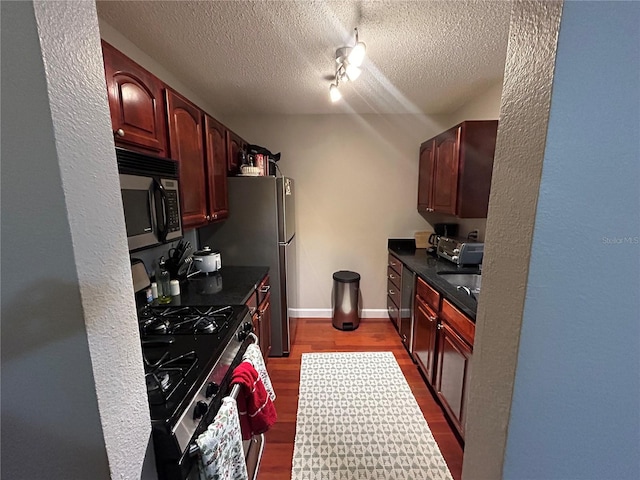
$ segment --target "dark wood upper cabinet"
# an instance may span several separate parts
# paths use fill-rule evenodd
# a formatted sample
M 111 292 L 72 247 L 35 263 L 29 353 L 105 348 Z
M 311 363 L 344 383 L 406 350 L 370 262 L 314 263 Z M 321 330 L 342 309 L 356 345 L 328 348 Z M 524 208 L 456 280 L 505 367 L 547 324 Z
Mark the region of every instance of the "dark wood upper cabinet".
M 422 144 L 420 148 L 419 167 L 419 178 L 418 201 L 418 210 L 427 211 L 431 208 L 432 203 L 433 187 L 434 159 L 435 150 L 434 146 L 435 142 L 433 139 Z
M 107 43 L 102 41 L 106 80 L 112 122 L 116 146 L 179 160 L 180 190 L 183 229 L 190 229 L 228 218 L 227 171 L 233 169 L 233 174 L 239 173 L 239 151 L 245 148 L 246 142 L 159 79 Z
M 179 94 L 167 88 L 166 93 L 166 105 L 168 118 L 169 134 L 170 157 L 179 161 L 179 166 L 183 228 L 187 229 L 201 226 L 207 223 L 207 185 L 203 146 L 203 114 L 201 110 Z
M 205 145 L 207 172 L 208 201 L 209 211 L 208 215 L 210 220 L 220 220 L 228 217 L 228 200 L 226 167 L 227 169 L 227 129 L 220 123 L 205 113 Z
M 485 121 L 466 121 L 423 143 L 420 149 L 419 183 L 418 190 L 418 212 L 435 212 L 463 218 L 486 218 L 487 214 L 498 120 L 487 120 Z
M 212 222 L 223 220 L 228 217 L 228 200 L 226 171 L 227 159 L 227 131 L 226 127 L 205 113 L 196 106 L 174 91 L 166 89 L 166 102 L 168 115 L 170 156 L 179 161 L 182 205 L 183 228 L 187 229 L 200 227 Z
M 433 176 L 434 188 L 432 199 L 432 206 L 435 212 L 456 215 L 456 211 L 458 192 L 458 178 L 460 137 L 461 127 L 437 137 L 435 141 L 435 148 Z
M 114 138 L 116 145 L 126 148 L 160 156 L 166 156 L 165 106 L 163 100 L 163 84 L 159 79 L 134 62 L 109 44 L 103 41 L 102 45 L 109 104 Z
M 227 172 L 229 176 L 237 175 L 240 171 L 240 152 L 246 149 L 247 142 L 230 130 L 227 130 Z

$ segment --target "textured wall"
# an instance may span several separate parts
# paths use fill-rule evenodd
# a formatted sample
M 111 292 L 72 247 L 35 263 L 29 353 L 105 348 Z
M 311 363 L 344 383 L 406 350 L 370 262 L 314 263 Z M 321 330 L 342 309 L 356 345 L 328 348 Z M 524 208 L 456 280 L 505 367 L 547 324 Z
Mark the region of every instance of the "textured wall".
M 475 341 L 471 369 L 463 478 L 472 480 L 501 478 L 525 292 L 547 126 L 557 33 L 561 9 L 561 3 L 520 1 L 515 4 L 512 15 L 490 199 L 483 266 L 483 290 L 479 300 Z
M 2 2 L 2 159 L 2 411 L 3 477 L 18 479 L 139 478 L 149 438 L 150 426 L 118 180 L 106 96 L 95 6 L 87 2 Z
M 549 126 L 536 217 L 504 469 L 505 479 L 640 479 L 640 295 L 640 65 L 640 2 L 565 2 L 559 36 Z
M 479 92 L 475 98 L 447 116 L 448 121 L 452 126 L 465 120 L 478 120 L 497 119 L 499 118 L 502 89 L 502 81 L 496 83 L 483 92 Z

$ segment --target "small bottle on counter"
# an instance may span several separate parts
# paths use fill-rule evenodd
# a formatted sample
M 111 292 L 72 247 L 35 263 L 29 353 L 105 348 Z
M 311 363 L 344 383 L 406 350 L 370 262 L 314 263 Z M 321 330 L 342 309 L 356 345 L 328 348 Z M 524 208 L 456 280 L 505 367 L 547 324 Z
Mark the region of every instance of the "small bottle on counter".
M 154 300 L 158 298 L 158 290 L 157 283 L 155 282 L 151 283 L 152 300 Z
M 171 296 L 179 296 L 180 294 L 180 285 L 178 280 L 171 280 L 170 283 L 170 290 Z
M 154 300 L 152 287 L 150 287 L 145 290 L 146 304 L 147 302 L 147 304 L 152 302 Z
M 156 277 L 158 292 L 158 301 L 163 304 L 170 303 L 171 301 L 170 275 L 166 267 L 166 263 L 163 255 L 160 259 L 159 263 L 158 274 L 157 272 Z

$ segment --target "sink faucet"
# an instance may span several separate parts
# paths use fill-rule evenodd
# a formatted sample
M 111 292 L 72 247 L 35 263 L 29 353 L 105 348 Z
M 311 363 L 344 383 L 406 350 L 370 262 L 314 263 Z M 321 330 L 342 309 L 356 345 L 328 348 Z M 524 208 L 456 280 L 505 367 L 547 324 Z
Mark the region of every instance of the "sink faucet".
M 466 286 L 459 285 L 455 288 L 457 288 L 457 290 L 462 290 L 466 292 L 469 296 L 475 300 L 477 300 L 475 295 L 473 293 L 470 288 Z

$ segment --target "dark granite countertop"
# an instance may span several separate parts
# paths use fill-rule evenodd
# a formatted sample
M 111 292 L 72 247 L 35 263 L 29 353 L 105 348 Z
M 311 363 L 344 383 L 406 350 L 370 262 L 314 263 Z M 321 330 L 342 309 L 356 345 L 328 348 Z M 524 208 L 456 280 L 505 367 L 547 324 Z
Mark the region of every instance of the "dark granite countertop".
M 431 286 L 439 292 L 456 307 L 475 322 L 477 306 L 477 301 L 465 293 L 457 290 L 456 287 L 447 282 L 438 272 L 477 273 L 478 267 L 458 267 L 453 263 L 441 258 L 436 257 L 431 254 L 427 253 L 427 249 L 416 249 L 414 240 L 398 239 L 388 239 L 388 250 L 395 256 L 409 269 L 414 272 Z
M 195 276 L 180 282 L 181 295 L 172 298 L 170 305 L 244 305 L 259 283 L 269 271 L 269 267 L 237 266 L 224 266 L 219 272 L 205 276 Z M 158 304 L 156 299 L 152 305 Z

